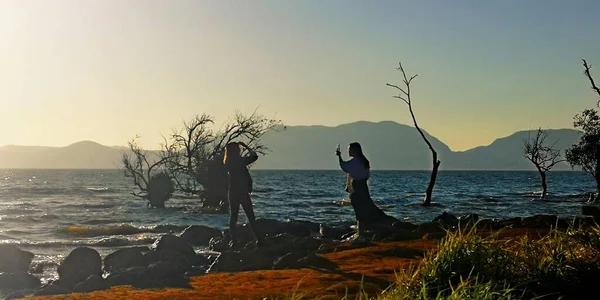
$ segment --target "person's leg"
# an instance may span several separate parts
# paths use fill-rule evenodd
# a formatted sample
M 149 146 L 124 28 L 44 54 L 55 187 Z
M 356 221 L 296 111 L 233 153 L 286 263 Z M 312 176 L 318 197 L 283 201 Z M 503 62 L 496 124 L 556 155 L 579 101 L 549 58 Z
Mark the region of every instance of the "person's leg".
M 258 243 L 261 244 L 263 241 L 262 235 L 257 229 L 255 225 L 255 216 L 252 204 L 249 193 L 241 202 L 241 205 L 248 219 L 249 223 L 250 226 L 256 238 Z
M 230 228 L 229 234 L 230 232 L 230 239 L 229 243 L 232 248 L 236 245 L 235 230 L 237 225 L 237 221 L 239 212 L 239 208 L 240 204 L 239 204 L 238 200 L 233 197 L 229 197 L 230 211 L 229 230 Z

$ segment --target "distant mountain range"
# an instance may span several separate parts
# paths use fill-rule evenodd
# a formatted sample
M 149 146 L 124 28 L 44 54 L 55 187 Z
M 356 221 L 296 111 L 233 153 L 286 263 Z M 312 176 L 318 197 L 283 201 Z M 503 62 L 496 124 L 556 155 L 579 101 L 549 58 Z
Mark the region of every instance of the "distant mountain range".
M 337 161 L 334 155 L 335 147 L 339 142 L 344 150 L 350 142 L 357 141 L 362 144 L 374 170 L 429 170 L 431 165 L 431 155 L 426 145 L 413 127 L 389 121 L 375 123 L 362 121 L 333 127 L 317 126 L 288 126 L 285 131 L 267 133 L 264 137 L 264 142 L 268 145 L 272 152 L 258 160 L 255 169 L 338 169 Z M 113 169 L 119 167 L 122 154 L 127 151 L 127 147 L 111 147 L 88 141 L 83 141 L 64 147 L 15 146 L 0 147 L 0 169 Z M 522 141 L 535 131 L 520 131 L 509 136 L 497 139 L 489 145 L 477 147 L 466 151 L 454 152 L 440 140 L 426 133 L 442 161 L 440 170 L 533 170 L 533 166 L 522 155 Z M 566 149 L 578 141 L 581 132 L 569 129 L 549 129 L 548 142 L 558 141 L 557 148 Z M 572 170 L 568 163 L 561 163 L 553 170 Z

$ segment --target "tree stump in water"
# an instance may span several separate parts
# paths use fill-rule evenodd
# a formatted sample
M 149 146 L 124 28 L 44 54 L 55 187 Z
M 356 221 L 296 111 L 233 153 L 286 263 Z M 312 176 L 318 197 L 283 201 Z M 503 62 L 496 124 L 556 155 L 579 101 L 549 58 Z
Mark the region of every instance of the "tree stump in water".
M 146 199 L 148 200 L 151 207 L 158 208 L 165 208 L 165 202 L 171 198 L 174 191 L 174 185 L 169 175 L 163 172 L 161 172 L 152 176 L 148 182 Z

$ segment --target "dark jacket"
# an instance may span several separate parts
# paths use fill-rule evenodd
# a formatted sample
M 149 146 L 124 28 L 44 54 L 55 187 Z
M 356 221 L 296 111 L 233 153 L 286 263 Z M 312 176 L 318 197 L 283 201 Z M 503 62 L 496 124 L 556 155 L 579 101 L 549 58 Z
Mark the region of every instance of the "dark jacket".
M 228 160 L 225 166 L 227 170 L 229 179 L 229 193 L 251 193 L 253 183 L 247 166 L 251 164 L 256 161 L 259 157 L 254 153 L 252 153 L 248 156 L 242 157 Z

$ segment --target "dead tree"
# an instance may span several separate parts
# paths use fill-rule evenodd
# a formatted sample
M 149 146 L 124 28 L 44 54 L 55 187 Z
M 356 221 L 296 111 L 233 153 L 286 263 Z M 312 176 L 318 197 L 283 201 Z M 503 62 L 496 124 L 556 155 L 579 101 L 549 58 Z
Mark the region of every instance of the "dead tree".
M 546 173 L 552 169 L 557 164 L 564 161 L 561 157 L 560 150 L 554 148 L 558 141 L 557 141 L 550 145 L 545 144 L 548 136 L 548 132 L 539 128 L 534 137 L 529 136 L 527 139 L 523 139 L 523 154 L 526 159 L 533 163 L 540 175 L 543 189 L 541 197 L 542 198 L 546 197 L 548 188 L 546 178 L 547 178 Z
M 129 153 L 123 153 L 122 160 L 125 176 L 132 178 L 135 185 L 140 191 L 132 191 L 132 195 L 139 197 L 148 201 L 149 206 L 157 208 L 164 208 L 166 201 L 170 199 L 174 191 L 173 183 L 167 173 L 164 172 L 164 164 L 168 158 L 154 153 L 156 157 L 153 161 L 148 157 L 153 154 L 140 148 L 135 139 L 128 143 L 129 149 Z
M 588 65 L 587 61 L 584 59 L 583 58 L 584 73 L 590 82 L 591 84 L 591 89 L 595 91 L 598 95 L 600 98 L 600 90 L 596 85 L 593 78 L 590 73 L 591 65 Z M 598 106 L 600 107 L 600 100 L 598 100 L 597 105 Z
M 400 62 L 397 70 L 401 72 L 403 76 L 403 80 L 404 88 L 399 86 L 387 83 L 386 85 L 394 88 L 399 91 L 399 95 L 394 97 L 404 101 L 407 104 L 415 127 L 427 145 L 432 155 L 432 170 L 428 187 L 427 188 L 425 198 L 422 203 L 423 206 L 430 206 L 431 204 L 433 191 L 437 177 L 439 167 L 441 163 L 435 150 L 432 145 L 418 125 L 412 106 L 411 91 L 410 85 L 413 79 L 417 77 L 418 73 L 408 78 L 404 69 Z

